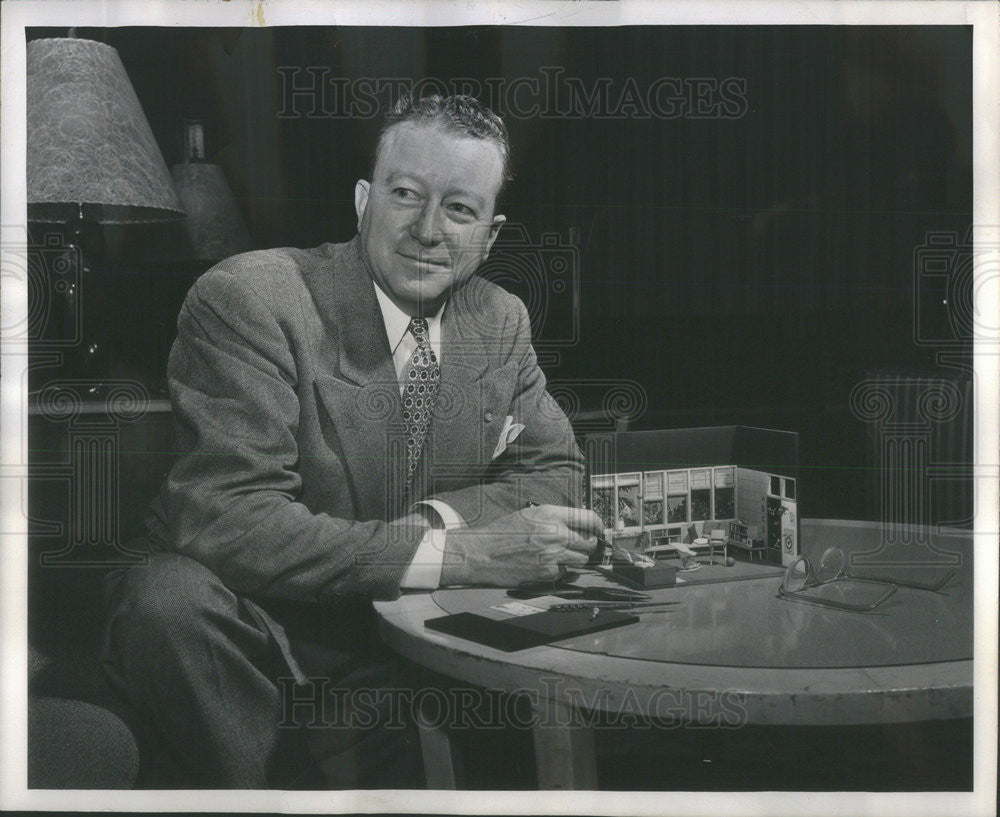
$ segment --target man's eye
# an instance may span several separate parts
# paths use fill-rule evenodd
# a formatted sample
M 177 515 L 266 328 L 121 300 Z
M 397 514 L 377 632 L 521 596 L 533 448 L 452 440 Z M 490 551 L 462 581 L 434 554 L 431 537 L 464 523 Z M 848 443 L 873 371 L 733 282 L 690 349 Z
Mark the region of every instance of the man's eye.
M 465 216 L 475 217 L 475 212 L 467 206 L 461 203 L 453 202 L 448 205 L 448 208 L 454 213 Z
M 415 191 L 405 188 L 395 188 L 393 191 L 393 195 L 397 198 L 404 201 L 416 201 L 418 197 Z

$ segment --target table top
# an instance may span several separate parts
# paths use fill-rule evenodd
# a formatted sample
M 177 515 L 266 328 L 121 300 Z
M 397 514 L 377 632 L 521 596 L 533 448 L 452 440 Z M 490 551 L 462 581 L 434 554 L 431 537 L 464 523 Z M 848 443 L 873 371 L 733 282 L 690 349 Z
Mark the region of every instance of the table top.
M 644 602 L 673 602 L 660 607 L 636 607 L 640 622 L 511 653 L 425 629 L 425 619 L 465 611 L 503 617 L 489 608 L 512 600 L 504 589 L 460 588 L 404 596 L 393 602 L 377 602 L 383 635 L 389 645 L 412 660 L 451 677 L 485 687 L 520 690 L 605 710 L 638 705 L 646 715 L 660 716 L 664 699 L 694 721 L 717 721 L 723 708 L 739 712 L 740 722 L 771 724 L 850 724 L 966 717 L 972 712 L 972 536 L 967 532 L 934 533 L 923 529 L 905 545 L 878 549 L 886 535 L 877 524 L 824 520 L 802 520 L 803 552 L 815 561 L 826 546 L 835 545 L 854 557 L 848 572 L 918 580 L 955 571 L 940 593 L 901 587 L 872 613 L 857 613 L 791 602 L 776 597 L 782 578 L 773 567 L 739 562 L 736 568 L 706 564 L 675 587 L 644 591 Z M 581 574 L 575 591 L 559 592 L 564 602 L 593 594 L 585 588 L 617 587 L 598 575 Z M 551 598 L 524 601 L 546 607 Z

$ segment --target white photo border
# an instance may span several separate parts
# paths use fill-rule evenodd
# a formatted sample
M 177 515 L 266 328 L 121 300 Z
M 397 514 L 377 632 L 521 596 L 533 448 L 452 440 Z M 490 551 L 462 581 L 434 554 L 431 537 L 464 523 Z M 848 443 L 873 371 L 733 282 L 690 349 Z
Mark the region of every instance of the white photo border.
M 772 815 L 865 814 L 893 815 L 994 813 L 996 803 L 997 729 L 998 419 L 1000 349 L 977 337 L 974 352 L 980 402 L 976 409 L 975 479 L 977 483 L 975 582 L 974 790 L 970 793 L 614 792 L 407 792 L 43 791 L 26 789 L 27 683 L 27 536 L 0 528 L 0 620 L 2 635 L 2 685 L 0 689 L 0 807 L 6 810 L 72 810 L 306 812 L 567 813 L 713 815 L 757 813 Z M 0 4 L 2 44 L 2 194 L 0 210 L 5 231 L 26 228 L 24 73 L 26 27 L 208 26 L 345 25 L 443 26 L 472 25 L 570 26 L 763 24 L 768 25 L 972 25 L 974 34 L 974 222 L 976 242 L 991 243 L 994 268 L 997 261 L 996 225 L 1000 224 L 1000 187 L 997 158 L 1000 153 L 1000 85 L 998 81 L 1000 22 L 995 3 L 959 2 L 697 2 L 534 0 L 507 3 L 460 0 L 265 2 L 202 0 L 162 0 L 158 2 L 9 0 Z M 0 519 L 21 518 L 20 492 L 2 488 L 25 478 L 27 401 L 21 386 L 28 359 L 25 346 L 5 345 L 2 358 L 0 434 Z M 27 283 L 3 278 L 0 305 L 3 326 L 10 326 L 27 313 Z M 993 281 L 978 303 L 986 326 L 999 326 L 1000 296 Z

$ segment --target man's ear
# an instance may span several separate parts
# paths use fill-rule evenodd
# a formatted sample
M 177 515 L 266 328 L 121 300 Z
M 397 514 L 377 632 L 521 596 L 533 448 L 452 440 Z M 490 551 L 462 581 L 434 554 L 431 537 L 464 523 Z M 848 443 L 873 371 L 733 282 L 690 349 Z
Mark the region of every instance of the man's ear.
M 357 228 L 360 232 L 362 217 L 366 208 L 368 198 L 370 190 L 370 183 L 365 180 L 359 180 L 356 184 L 354 200 L 355 204 L 355 208 L 358 220 Z
M 498 234 L 500 229 L 506 221 L 505 215 L 495 215 L 489 227 L 489 231 L 481 260 L 485 261 L 489 254 L 491 248 Z

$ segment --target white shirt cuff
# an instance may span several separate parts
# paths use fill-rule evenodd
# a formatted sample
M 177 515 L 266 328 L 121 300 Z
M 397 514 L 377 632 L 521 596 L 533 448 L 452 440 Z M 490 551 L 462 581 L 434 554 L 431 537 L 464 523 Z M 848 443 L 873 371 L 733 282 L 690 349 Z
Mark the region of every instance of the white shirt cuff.
M 445 548 L 445 538 L 448 530 L 465 527 L 464 521 L 458 513 L 446 503 L 440 500 L 429 499 L 415 503 L 413 507 L 424 506 L 433 509 L 437 524 L 428 529 L 416 550 L 409 566 L 404 574 L 400 585 L 401 589 L 418 589 L 427 590 L 439 588 Z

